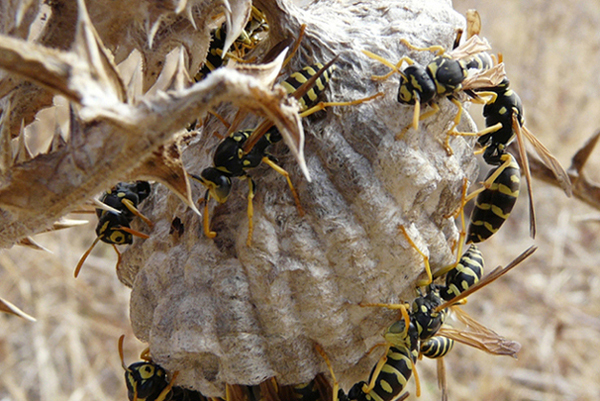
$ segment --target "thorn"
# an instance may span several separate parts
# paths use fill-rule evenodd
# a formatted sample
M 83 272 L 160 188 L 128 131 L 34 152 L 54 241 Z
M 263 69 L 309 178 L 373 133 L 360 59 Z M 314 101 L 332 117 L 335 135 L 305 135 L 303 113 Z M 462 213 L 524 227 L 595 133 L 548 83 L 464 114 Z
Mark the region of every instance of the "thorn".
M 139 99 L 142 95 L 143 80 L 142 75 L 142 58 L 140 57 L 137 62 L 132 75 L 127 85 L 127 97 L 134 105 L 137 99 Z
M 190 185 L 187 173 L 183 167 L 179 145 L 180 137 L 172 142 L 162 146 L 147 159 L 137 168 L 130 173 L 131 176 L 137 178 L 156 180 L 164 185 L 176 195 L 197 214 L 201 215 L 192 198 Z
M 30 237 L 26 237 L 21 239 L 16 243 L 19 245 L 31 248 L 37 250 L 39 250 L 44 251 L 52 254 L 53 252 L 47 248 L 41 245 L 34 240 Z
M 95 198 L 93 198 L 92 201 L 96 208 L 103 210 L 105 210 L 118 215 L 122 212 L 106 204 Z
M 62 134 L 62 130 L 57 118 L 55 124 L 55 128 L 53 137 L 48 148 L 47 153 L 51 153 L 56 151 L 66 146 L 66 142 Z
M 54 231 L 71 228 L 74 227 L 84 225 L 89 223 L 89 221 L 87 220 L 81 220 L 71 219 L 61 218 L 61 219 L 57 221 L 54 223 L 49 231 Z
M 18 148 L 17 153 L 14 160 L 14 164 L 18 164 L 26 162 L 32 159 L 33 157 L 27 145 L 25 135 L 25 124 L 23 119 L 21 125 L 20 131 L 18 139 Z
M 176 15 L 177 14 L 181 13 L 184 9 L 188 7 L 187 0 L 179 0 L 178 4 L 175 10 Z
M 234 42 L 240 35 L 250 17 L 252 4 L 249 2 L 236 4 L 236 6 L 233 11 L 228 0 L 222 0 L 226 10 L 225 14 L 227 31 L 222 54 L 224 58 L 229 49 Z
M 0 298 L 0 311 L 2 311 L 6 313 L 12 314 L 30 321 L 35 322 L 36 320 L 35 318 L 29 315 L 21 310 L 13 304 L 6 300 L 2 298 Z
M 190 22 L 196 31 L 198 30 L 195 19 L 194 18 L 192 10 L 192 4 L 188 4 L 188 0 L 179 0 L 178 7 L 177 5 L 176 11 L 175 9 L 176 14 L 181 14 L 184 10 L 185 8 L 185 16 Z
M 75 41 L 75 51 L 81 58 L 87 61 L 89 72 L 92 78 L 107 91 L 111 91 L 117 97 L 119 101 L 124 101 L 127 94 L 122 80 L 120 76 L 112 55 L 105 47 L 102 41 L 90 19 L 85 4 L 85 0 L 77 0 L 78 8 L 78 14 L 77 29 Z
M 182 90 L 190 86 L 192 82 L 192 80 L 188 74 L 188 70 L 186 66 L 186 51 L 184 47 L 180 45 L 179 51 L 179 55 L 177 59 L 177 63 L 170 81 L 168 85 L 166 86 L 167 90 Z
M 152 25 L 150 28 L 146 27 L 147 35 L 148 35 L 147 40 L 149 49 L 152 49 L 154 39 L 162 22 L 162 15 L 158 17 L 158 18 Z
M 19 4 L 19 6 L 16 13 L 15 14 L 15 25 L 18 29 L 20 27 L 26 13 L 31 7 L 33 0 L 22 0 Z

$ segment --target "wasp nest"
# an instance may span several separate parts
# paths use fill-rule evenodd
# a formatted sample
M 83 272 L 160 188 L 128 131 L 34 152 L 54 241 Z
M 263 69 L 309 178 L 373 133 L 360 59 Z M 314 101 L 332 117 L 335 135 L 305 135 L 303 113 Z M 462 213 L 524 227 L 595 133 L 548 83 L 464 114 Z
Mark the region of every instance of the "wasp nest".
M 394 138 L 411 121 L 413 108 L 400 106 L 396 99 L 398 78 L 375 82 L 370 75 L 388 72 L 387 68 L 360 53 L 365 48 L 395 62 L 407 51 L 399 42 L 402 37 L 418 45 L 437 44 L 449 46 L 464 19 L 452 10 L 448 2 L 388 2 L 374 1 L 348 5 L 318 2 L 302 9 L 284 1 L 264 1 L 254 4 L 266 13 L 271 31 L 265 49 L 289 35 L 298 35 L 302 23 L 307 25 L 299 50 L 285 70 L 286 74 L 318 61 L 324 64 L 339 54 L 336 72 L 326 91 L 327 101 L 347 101 L 383 92 L 385 96 L 361 105 L 331 108 L 304 119 L 305 155 L 311 182 L 306 179 L 283 143 L 270 151 L 290 174 L 306 215 L 300 215 L 284 178 L 265 165 L 250 172 L 258 186 L 254 204 L 254 234 L 251 246 L 245 245 L 248 231 L 246 181 L 236 180 L 231 198 L 223 205 L 210 201 L 211 228 L 218 234 L 213 240 L 203 234 L 202 221 L 166 190 L 159 187 L 143 209 L 157 224 L 149 240 L 137 242 L 125 253 L 120 278 L 132 287 L 131 318 L 136 336 L 150 343 L 153 358 L 168 369 L 181 371 L 177 382 L 208 395 L 223 395 L 223 383 L 256 384 L 275 375 L 281 384 L 307 382 L 326 367 L 314 348 L 316 342 L 325 348 L 344 384 L 365 380 L 376 356 L 365 357 L 370 346 L 381 340 L 381 331 L 395 316 L 388 311 L 359 307 L 359 302 L 387 302 L 413 298 L 416 277 L 423 273 L 423 262 L 399 231 L 402 224 L 421 249 L 430 255 L 434 269 L 451 262 L 451 247 L 458 238 L 454 220 L 448 217 L 459 204 L 463 177 L 475 178 L 476 168 L 471 146 L 462 138 L 452 140 L 453 157 L 440 144 L 456 110 L 449 102 L 441 101 L 442 112 L 422 122 L 419 132 L 409 131 L 400 142 Z M 195 174 L 212 165 L 212 156 L 219 140 L 212 132 L 226 130 L 214 119 L 203 127 L 203 134 L 183 151 L 185 170 Z M 424 64 L 432 57 L 431 53 L 411 54 L 417 61 Z M 205 188 L 195 185 L 192 198 L 202 198 Z M 183 225 L 182 235 L 170 225 L 177 217 Z
M 469 138 L 452 138 L 453 156 L 441 144 L 457 109 L 445 99 L 440 102 L 441 111 L 421 122 L 419 131 L 409 130 L 400 141 L 394 137 L 411 123 L 414 109 L 396 102 L 398 75 L 376 82 L 370 76 L 389 72 L 388 68 L 362 54 L 363 48 L 395 62 L 408 53 L 402 38 L 418 46 L 451 45 L 464 20 L 445 0 L 322 2 L 301 6 L 286 0 L 262 0 L 254 3 L 268 18 L 269 34 L 251 53 L 258 57 L 286 37 L 296 37 L 306 23 L 304 36 L 284 75 L 316 62 L 326 63 L 338 55 L 336 72 L 325 93 L 328 101 L 350 101 L 383 92 L 384 96 L 357 106 L 332 107 L 304 119 L 304 156 L 311 181 L 306 178 L 292 153 L 281 143 L 269 150 L 289 173 L 306 214 L 300 215 L 284 177 L 264 165 L 249 172 L 258 185 L 254 205 L 254 238 L 248 247 L 247 184 L 236 179 L 230 199 L 224 204 L 209 203 L 211 226 L 218 236 L 211 240 L 203 234 L 202 219 L 190 208 L 205 191 L 197 182 L 189 186 L 183 169 L 196 175 L 209 166 L 224 126 L 212 117 L 193 136 L 178 135 L 195 117 L 202 121 L 209 110 L 225 102 L 217 111 L 231 121 L 238 106 L 274 121 L 282 132 L 300 138 L 297 109 L 279 87 L 272 88 L 273 71 L 222 69 L 186 89 L 185 75 L 197 71 L 208 49 L 210 31 L 222 21 L 214 17 L 225 14 L 230 32 L 239 32 L 249 15 L 250 1 L 179 1 L 177 5 L 148 1 L 127 2 L 126 10 L 112 1 L 113 14 L 91 1 L 87 15 L 83 2 L 51 1 L 52 12 L 38 44 L 0 37 L 0 65 L 15 74 L 2 79 L 2 88 L 12 90 L 12 97 L 3 98 L 2 167 L 0 245 L 7 246 L 44 228 L 94 194 L 121 180 L 149 178 L 169 186 L 156 185 L 141 210 L 156 223 L 147 240 L 137 240 L 124 252 L 119 278 L 131 288 L 131 321 L 137 337 L 148 342 L 154 361 L 171 371 L 180 371 L 177 384 L 199 390 L 207 396 L 223 396 L 224 383 L 253 385 L 275 375 L 281 384 L 305 383 L 326 367 L 313 346 L 319 343 L 331 358 L 344 387 L 365 378 L 379 355 L 366 355 L 396 314 L 380 308 L 361 308 L 360 302 L 389 302 L 412 299 L 416 281 L 424 272 L 423 260 L 398 230 L 403 225 L 421 250 L 429 255 L 433 269 L 449 264 L 459 233 L 450 215 L 459 206 L 463 178 L 475 179 L 477 169 Z M 22 119 L 28 123 L 39 109 L 49 106 L 51 96 L 39 96 L 25 107 L 30 89 L 62 94 L 72 102 L 69 141 L 58 134 L 47 154 L 14 161 L 6 141 L 17 136 Z M 135 48 L 143 55 L 141 95 L 124 82 L 114 64 L 125 59 Z M 167 52 L 181 48 L 175 76 L 161 92 L 146 94 L 162 69 Z M 14 7 L 20 24 L 38 11 L 35 1 Z M 77 30 L 56 31 L 57 18 L 68 19 Z M 430 52 L 410 52 L 417 63 L 426 64 L 433 56 Z M 463 114 L 462 132 L 474 130 Z M 248 119 L 246 128 L 254 128 L 258 121 Z M 23 185 L 37 188 L 34 194 Z

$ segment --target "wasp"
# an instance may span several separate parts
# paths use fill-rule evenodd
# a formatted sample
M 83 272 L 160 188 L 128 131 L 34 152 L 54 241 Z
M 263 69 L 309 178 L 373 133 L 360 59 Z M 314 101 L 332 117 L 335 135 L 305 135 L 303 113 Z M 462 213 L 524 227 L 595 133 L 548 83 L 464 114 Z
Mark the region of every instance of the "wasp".
M 393 323 L 385 332 L 384 339 L 394 345 L 398 343 L 413 346 L 413 341 L 417 342 L 418 360 L 424 356 L 438 360 L 438 378 L 443 398 L 446 399 L 445 370 L 442 358 L 448 354 L 456 341 L 474 347 L 490 354 L 515 356 L 520 348 L 520 344 L 506 339 L 473 319 L 469 315 L 456 305 L 461 302 L 468 296 L 496 280 L 511 270 L 532 254 L 537 248 L 531 247 L 518 256 L 506 268 L 498 267 L 485 277 L 481 278 L 483 271 L 483 260 L 478 250 L 470 247 L 461 259 L 460 268 L 454 274 L 447 276 L 446 286 L 430 285 L 427 295 L 421 295 L 413 301 L 412 309 L 408 315 L 406 304 L 361 304 L 361 306 L 374 306 L 400 310 L 402 318 Z M 468 328 L 464 330 L 455 329 L 444 324 L 447 317 L 451 313 Z M 442 294 L 448 299 L 445 303 Z M 416 393 L 419 394 L 419 386 Z
M 440 297 L 447 301 L 459 295 L 464 291 L 476 284 L 482 278 L 484 269 L 484 260 L 482 255 L 476 245 L 472 244 L 462 256 L 458 263 L 446 274 L 445 286 L 440 289 Z M 435 274 L 441 276 L 444 272 L 439 272 Z
M 176 372 L 169 382 L 167 378 L 166 370 L 151 361 L 146 352 L 143 352 L 141 356 L 142 361 L 131 364 L 127 367 L 124 362 L 123 344 L 124 338 L 123 334 L 119 339 L 118 348 L 122 366 L 125 371 L 125 380 L 128 392 L 128 397 L 129 401 L 139 400 L 140 401 L 164 401 L 172 399 L 174 381 L 178 374 Z
M 403 339 L 398 346 L 389 346 L 385 357 L 381 359 L 371 372 L 369 379 L 371 385 L 371 389 L 364 380 L 353 385 L 347 395 L 340 387 L 331 364 L 325 352 L 320 345 L 315 344 L 315 349 L 321 354 L 327 365 L 333 381 L 332 401 L 402 401 L 408 397 L 409 393 L 400 394 L 411 376 L 417 353 L 413 351 L 407 351 L 407 345 L 411 340 L 404 334 Z M 411 329 L 412 339 L 416 341 L 416 330 L 413 325 Z M 401 333 L 405 329 L 400 329 Z
M 407 127 L 396 136 L 397 140 L 401 139 L 408 129 L 412 128 L 418 131 L 419 121 L 432 116 L 439 111 L 438 98 L 448 98 L 458 109 L 451 127 L 448 131 L 444 145 L 449 154 L 453 154 L 448 142 L 451 134 L 459 123 L 462 115 L 463 108 L 459 98 L 460 92 L 473 90 L 498 85 L 505 76 L 503 62 L 495 63 L 493 57 L 487 52 L 492 49 L 486 41 L 478 36 L 478 29 L 468 33 L 469 37 L 463 44 L 459 45 L 461 32 L 456 38 L 453 50 L 447 52 L 442 46 L 416 47 L 403 38 L 400 42 L 411 50 L 435 52 L 436 56 L 424 67 L 416 63 L 408 56 L 402 57 L 398 63 L 394 64 L 371 52 L 363 50 L 364 55 L 379 61 L 393 70 L 384 76 L 373 76 L 373 79 L 386 79 L 396 72 L 400 74 L 400 79 L 397 100 L 401 104 L 414 106 L 412 124 Z M 429 105 L 431 109 L 424 113 L 420 113 L 423 105 Z M 400 69 L 404 63 L 409 64 L 405 69 Z M 482 101 L 481 98 L 474 98 L 475 101 Z
M 248 170 L 257 167 L 262 163 L 266 164 L 285 177 L 293 196 L 300 215 L 304 214 L 298 195 L 286 170 L 277 165 L 276 159 L 267 153 L 267 148 L 283 139 L 279 130 L 268 121 L 253 130 L 246 130 L 236 131 L 227 137 L 218 145 L 213 157 L 213 166 L 205 169 L 198 175 L 191 174 L 192 178 L 202 183 L 207 189 L 204 199 L 204 231 L 207 237 L 216 238 L 216 232 L 210 230 L 210 224 L 208 216 L 208 201 L 211 197 L 220 203 L 226 202 L 232 189 L 232 178 L 236 177 L 246 179 L 249 187 L 248 198 L 248 211 L 249 229 L 247 241 L 247 246 L 251 245 L 253 230 L 253 199 L 255 195 L 256 185 L 253 179 L 247 174 Z M 289 76 L 282 84 L 289 94 L 297 98 L 300 104 L 300 116 L 304 117 L 328 106 L 337 106 L 357 104 L 371 99 L 378 95 L 367 98 L 349 102 L 339 102 L 319 103 L 318 100 L 335 70 L 334 59 L 325 65 L 319 63 L 305 67 L 301 70 Z
M 233 42 L 234 51 L 223 54 L 226 37 L 226 29 L 224 24 L 211 33 L 211 41 L 204 65 L 195 75 L 194 80 L 198 82 L 204 79 L 209 73 L 222 66 L 225 60 L 232 58 L 237 61 L 241 61 L 247 52 L 253 49 L 262 40 L 262 36 L 268 31 L 269 27 L 264 14 L 254 6 L 252 6 L 251 16 L 240 36 Z
M 508 212 L 490 213 L 478 212 L 477 218 L 487 216 L 496 221 L 476 220 L 477 224 L 471 229 L 477 234 L 468 237 L 470 242 L 479 242 L 485 240 L 495 233 L 512 209 L 518 195 L 518 186 L 516 182 L 520 180 L 521 170 L 515 159 L 511 156 L 506 155 L 508 145 L 516 138 L 518 143 L 519 155 L 526 181 L 529 200 L 530 236 L 535 239 L 536 231 L 536 222 L 530 171 L 527 153 L 525 147 L 525 138 L 530 143 L 546 167 L 552 171 L 561 187 L 570 198 L 572 191 L 572 186 L 569 176 L 558 160 L 551 153 L 525 126 L 522 102 L 517 93 L 510 88 L 510 81 L 505 77 L 498 85 L 480 90 L 493 95 L 484 105 L 483 114 L 485 118 L 486 128 L 476 134 L 453 132 L 449 135 L 478 135 L 478 144 L 484 149 L 483 158 L 487 164 L 498 167 L 492 170 L 485 182 L 482 194 L 496 184 L 491 176 L 498 180 L 513 180 L 515 184 L 510 186 L 515 189 L 512 194 L 506 197 L 496 197 L 495 203 L 490 203 L 497 211 L 508 210 Z M 472 96 L 478 97 L 478 90 L 468 93 Z M 488 227 L 481 229 L 476 228 L 483 225 Z
M 150 184 L 145 181 L 137 181 L 132 183 L 122 182 L 119 183 L 103 194 L 99 200 L 101 204 L 108 206 L 108 210 L 97 208 L 96 213 L 98 219 L 98 223 L 95 230 L 97 235 L 96 239 L 80 259 L 75 269 L 74 276 L 77 277 L 84 262 L 93 249 L 99 240 L 112 245 L 118 255 L 117 269 L 121 260 L 121 255 L 116 246 L 117 245 L 132 244 L 134 235 L 135 236 L 145 239 L 149 238 L 147 234 L 131 229 L 130 224 L 136 216 L 140 218 L 152 229 L 153 223 L 137 209 L 138 205 L 150 195 Z
M 271 127 L 252 147 L 247 154 L 244 150 L 244 146 L 255 130 L 243 130 L 234 132 L 218 145 L 213 157 L 213 167 L 206 168 L 198 175 L 193 174 L 190 176 L 208 188 L 204 198 L 204 230 L 207 237 L 212 238 L 216 237 L 216 233 L 209 228 L 208 210 L 208 200 L 212 197 L 220 203 L 226 202 L 231 192 L 233 177 L 245 178 L 248 182 L 249 189 L 248 196 L 248 208 L 249 230 L 247 244 L 251 245 L 253 226 L 253 201 L 256 185 L 253 179 L 247 174 L 247 170 L 256 167 L 263 162 L 285 177 L 301 214 L 303 213 L 298 196 L 287 172 L 276 164 L 275 159 L 266 153 L 267 147 L 280 141 L 283 138 L 276 127 Z M 313 89 L 302 96 L 301 111 L 305 111 L 318 97 L 325 87 L 336 67 L 332 63 L 325 68 L 321 63 L 313 66 L 309 66 L 287 78 L 283 85 L 290 94 L 295 92 L 305 82 L 310 78 L 319 83 Z M 315 78 L 318 74 L 320 78 Z
M 124 334 L 119 338 L 118 347 L 122 367 L 125 371 L 125 380 L 127 388 L 129 401 L 207 401 L 207 398 L 197 391 L 187 389 L 173 385 L 179 373 L 174 373 L 168 381 L 166 371 L 160 366 L 152 361 L 147 350 L 143 351 L 139 358 L 143 361 L 136 362 L 128 366 L 125 365 L 124 360 L 123 346 Z

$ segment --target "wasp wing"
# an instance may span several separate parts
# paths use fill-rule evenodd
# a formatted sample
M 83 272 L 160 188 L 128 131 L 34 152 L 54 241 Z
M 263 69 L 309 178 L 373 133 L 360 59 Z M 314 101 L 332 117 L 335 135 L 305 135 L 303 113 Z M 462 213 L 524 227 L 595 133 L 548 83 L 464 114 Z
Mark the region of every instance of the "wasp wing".
M 567 173 L 560 163 L 543 144 L 540 140 L 535 137 L 525 126 L 520 128 L 546 167 L 548 167 L 554 174 L 560 186 L 569 198 L 572 194 L 572 184 Z
M 515 258 L 510 264 L 505 267 L 500 266 L 496 268 L 474 285 L 452 299 L 437 307 L 435 310 L 440 311 L 452 306 L 453 305 L 501 277 L 518 265 L 537 250 L 537 246 L 531 246 Z
M 462 83 L 462 90 L 473 90 L 491 88 L 496 87 L 501 84 L 506 77 L 505 67 L 504 63 L 499 63 L 488 69 L 483 70 L 473 69 L 469 70 L 469 74 Z
M 508 355 L 516 358 L 516 355 L 521 348 L 521 346 L 518 342 L 507 339 L 478 322 L 457 306 L 450 308 L 459 321 L 465 324 L 466 328 L 461 330 L 445 326 L 440 329 L 438 334 L 464 344 L 494 355 Z
M 536 224 L 535 211 L 533 199 L 533 193 L 531 180 L 531 176 L 528 158 L 523 139 L 521 134 L 522 130 L 516 112 L 513 112 L 512 120 L 513 131 L 515 134 L 519 147 L 519 153 L 523 170 L 525 174 L 528 194 L 530 225 L 530 235 L 532 239 L 535 239 L 536 233 Z
M 469 57 L 481 52 L 486 52 L 491 50 L 491 46 L 487 40 L 477 35 L 474 35 L 467 40 L 456 48 L 447 53 L 449 56 L 455 59 L 461 59 Z

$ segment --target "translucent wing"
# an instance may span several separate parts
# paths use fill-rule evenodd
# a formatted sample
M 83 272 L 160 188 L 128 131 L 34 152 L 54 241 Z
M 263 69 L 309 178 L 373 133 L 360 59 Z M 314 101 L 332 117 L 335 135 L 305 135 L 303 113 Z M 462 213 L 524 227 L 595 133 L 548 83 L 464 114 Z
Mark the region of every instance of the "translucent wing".
M 545 165 L 553 172 L 561 187 L 569 198 L 572 194 L 572 184 L 567 173 L 560 163 L 542 143 L 524 126 L 521 129 L 524 135 L 532 145 L 537 154 Z
M 472 90 L 489 88 L 498 86 L 506 77 L 505 67 L 504 63 L 499 63 L 491 68 L 484 70 L 469 70 L 470 74 L 465 79 L 462 83 L 462 90 Z
M 490 354 L 497 355 L 508 355 L 516 358 L 516 355 L 521 348 L 521 346 L 518 342 L 506 339 L 495 332 L 476 321 L 459 307 L 455 306 L 450 308 L 458 320 L 465 324 L 466 328 L 461 330 L 445 326 L 440 329 L 438 334 L 454 340 L 461 343 L 478 349 Z
M 479 35 L 474 35 L 462 44 L 448 53 L 449 56 L 455 59 L 459 59 L 466 58 L 481 52 L 486 52 L 491 50 L 491 47 L 487 40 L 478 36 Z
M 533 199 L 533 193 L 531 180 L 531 176 L 528 158 L 521 132 L 522 132 L 518 118 L 517 113 L 513 113 L 512 120 L 513 131 L 515 134 L 519 147 L 519 153 L 523 170 L 525 174 L 528 194 L 530 223 L 530 236 L 534 239 L 536 235 L 536 224 L 535 211 Z

